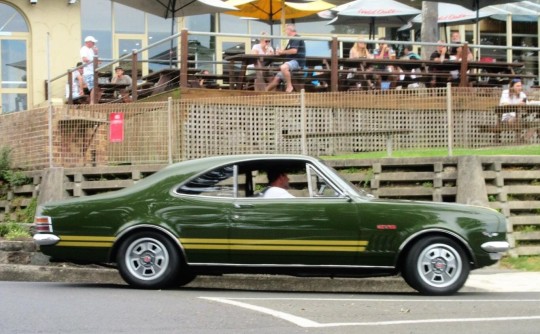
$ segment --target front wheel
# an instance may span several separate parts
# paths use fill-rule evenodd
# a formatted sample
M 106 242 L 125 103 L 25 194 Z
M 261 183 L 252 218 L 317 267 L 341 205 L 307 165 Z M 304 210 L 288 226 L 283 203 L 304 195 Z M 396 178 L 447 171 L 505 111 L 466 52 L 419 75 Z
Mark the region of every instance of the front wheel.
M 155 289 L 165 288 L 173 286 L 179 274 L 181 267 L 181 259 L 175 246 L 169 239 L 158 233 L 152 232 L 139 232 L 128 237 L 120 246 L 117 257 L 117 261 L 120 274 L 127 283 L 138 288 Z
M 445 237 L 428 237 L 417 242 L 412 247 L 406 256 L 403 271 L 403 275 L 407 283 L 412 287 L 421 293 L 427 295 L 448 295 L 456 293 L 465 283 L 468 277 L 470 270 L 467 257 L 462 247 L 454 241 Z

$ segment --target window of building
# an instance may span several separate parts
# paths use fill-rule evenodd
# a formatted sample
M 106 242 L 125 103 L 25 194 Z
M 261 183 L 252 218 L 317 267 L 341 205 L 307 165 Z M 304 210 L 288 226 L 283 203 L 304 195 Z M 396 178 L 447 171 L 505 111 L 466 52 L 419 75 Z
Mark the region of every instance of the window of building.
M 163 43 L 154 47 L 149 50 L 149 69 L 152 71 L 157 71 L 162 68 L 170 67 L 170 62 L 177 62 L 177 44 L 178 39 L 173 39 L 171 42 Z M 166 19 L 153 15 L 147 15 L 148 33 L 148 45 L 151 45 L 172 35 L 177 33 L 178 29 L 175 17 L 174 21 L 170 18 Z M 170 50 L 174 50 L 171 55 Z
M 6 33 L 21 32 L 27 32 L 29 31 L 27 22 L 21 14 L 14 8 L 7 4 L 0 3 L 0 36 Z
M 119 4 L 115 4 L 114 9 L 114 16 L 115 32 L 123 34 L 144 34 L 146 25 L 145 24 L 145 13 L 139 10 L 123 5 Z
M 27 109 L 28 105 L 27 101 L 28 91 L 27 79 L 28 53 L 27 47 L 28 43 L 28 24 L 22 15 L 13 7 L 0 2 L 0 86 L 2 93 L 0 96 L 0 112 L 5 113 L 19 111 Z
M 99 57 L 105 59 L 111 59 L 113 56 L 113 37 L 111 32 L 112 30 L 112 9 L 110 0 L 81 0 L 81 14 L 82 36 L 81 45 L 83 45 L 83 41 L 86 36 L 94 36 L 98 41 L 97 45 L 99 49 Z

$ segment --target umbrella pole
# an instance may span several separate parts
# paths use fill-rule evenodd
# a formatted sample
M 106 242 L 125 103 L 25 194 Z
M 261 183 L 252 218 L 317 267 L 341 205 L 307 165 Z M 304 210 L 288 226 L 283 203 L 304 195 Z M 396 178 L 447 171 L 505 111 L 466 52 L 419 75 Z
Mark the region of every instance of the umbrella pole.
M 475 0 L 476 4 L 476 44 L 479 45 L 481 44 L 480 40 L 480 36 L 479 17 L 479 0 Z M 475 53 L 476 53 L 476 59 L 479 59 L 480 55 L 479 53 L 480 51 L 478 48 Z
M 170 42 L 169 60 L 169 65 L 171 69 L 172 67 L 172 58 L 174 43 L 173 44 L 173 39 L 171 39 Z M 171 25 L 171 36 L 174 35 L 174 19 L 175 18 L 171 17 L 172 22 Z
M 171 12 L 171 36 L 174 35 L 175 20 L 174 19 L 174 8 L 176 8 L 176 0 L 172 0 L 172 6 L 173 7 L 169 8 Z M 173 49 L 174 45 L 173 39 L 171 39 L 170 42 L 169 61 L 169 67 L 172 68 Z
M 369 38 L 371 39 L 375 39 L 375 18 L 373 17 L 371 17 L 370 21 L 369 34 Z

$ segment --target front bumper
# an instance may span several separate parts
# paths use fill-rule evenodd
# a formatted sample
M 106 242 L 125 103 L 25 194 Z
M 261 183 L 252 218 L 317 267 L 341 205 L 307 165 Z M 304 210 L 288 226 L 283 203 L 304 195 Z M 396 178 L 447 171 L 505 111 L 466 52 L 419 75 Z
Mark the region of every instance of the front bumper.
M 59 242 L 60 238 L 57 236 L 53 234 L 35 234 L 33 237 L 34 242 L 38 245 L 40 246 L 44 246 L 53 245 Z
M 504 241 L 489 241 L 491 242 L 486 242 L 481 245 L 482 249 L 487 252 L 492 260 L 498 260 L 502 257 L 503 253 L 509 250 L 510 246 L 508 242 Z

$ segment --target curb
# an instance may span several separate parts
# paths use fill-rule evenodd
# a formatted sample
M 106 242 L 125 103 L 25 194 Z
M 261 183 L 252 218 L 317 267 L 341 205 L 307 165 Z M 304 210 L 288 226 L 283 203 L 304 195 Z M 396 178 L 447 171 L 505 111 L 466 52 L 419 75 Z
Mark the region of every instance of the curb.
M 397 292 L 410 293 L 415 291 L 409 287 L 401 277 L 355 278 L 309 278 L 275 275 L 255 275 L 232 274 L 219 276 L 199 276 L 192 282 L 184 287 L 199 289 L 224 289 L 231 290 L 264 291 L 311 292 Z M 47 266 L 4 264 L 0 264 L 0 281 L 48 282 L 69 283 L 104 284 L 126 285 L 116 270 L 108 268 L 90 268 L 59 266 Z

